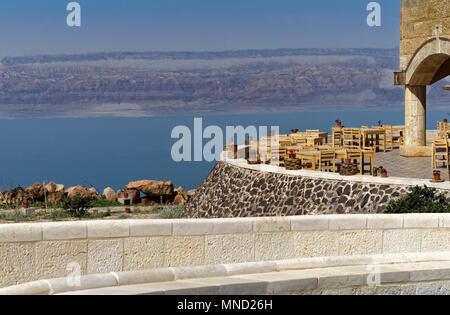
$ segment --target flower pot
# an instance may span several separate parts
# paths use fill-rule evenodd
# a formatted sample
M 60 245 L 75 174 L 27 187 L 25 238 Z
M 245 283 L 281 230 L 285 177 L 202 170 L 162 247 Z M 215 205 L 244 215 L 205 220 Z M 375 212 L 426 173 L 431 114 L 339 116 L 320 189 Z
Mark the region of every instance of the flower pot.
M 341 122 L 337 122 L 337 126 L 340 127 L 342 127 L 342 123 Z
M 348 165 L 351 163 L 351 159 L 345 159 L 345 164 Z
M 381 172 L 381 177 L 383 178 L 387 178 L 388 176 L 387 172 Z
M 24 209 L 28 209 L 29 205 L 28 203 L 24 203 L 23 206 Z
M 124 197 L 125 199 L 129 198 L 129 194 L 128 193 L 124 193 Z
M 440 174 L 435 174 L 434 176 L 434 180 L 437 181 L 441 181 L 441 177 Z
M 41 209 L 45 209 L 45 205 L 41 205 Z
M 448 120 L 446 119 L 443 120 L 444 123 L 448 123 Z
M 10 208 L 11 210 L 15 210 L 15 206 L 11 206 Z
M 131 213 L 131 209 L 130 208 L 126 208 L 125 211 L 125 213 L 130 214 Z

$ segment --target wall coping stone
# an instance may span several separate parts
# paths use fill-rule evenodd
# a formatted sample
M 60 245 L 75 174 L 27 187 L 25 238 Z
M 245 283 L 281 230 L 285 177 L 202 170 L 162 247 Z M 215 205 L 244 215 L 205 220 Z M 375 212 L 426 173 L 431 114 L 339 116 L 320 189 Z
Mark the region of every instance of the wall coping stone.
M 311 269 L 316 270 L 318 287 L 332 287 L 342 285 L 343 279 L 346 285 L 361 285 L 361 277 L 367 275 L 372 272 L 366 265 L 380 265 L 382 274 L 382 283 L 416 281 L 445 280 L 450 278 L 450 252 L 432 252 L 428 253 L 413 253 L 378 255 L 344 256 L 309 258 L 303 258 L 287 260 L 235 264 L 187 267 L 165 268 L 145 271 L 123 272 L 88 275 L 81 277 L 81 286 L 74 287 L 67 284 L 67 278 L 61 278 L 46 280 L 41 280 L 0 289 L 0 295 L 46 295 L 95 289 L 134 285 L 146 283 L 152 283 L 159 284 L 182 280 L 215 278 L 220 277 L 240 277 L 251 279 L 257 273 L 263 278 L 280 277 L 281 272 L 295 271 L 301 279 L 311 279 Z M 336 274 L 333 270 L 339 270 L 341 274 Z M 289 280 L 283 278 L 278 280 Z
M 420 229 L 450 228 L 450 213 L 441 214 L 346 214 L 306 216 L 250 218 L 214 219 L 191 219 L 157 220 L 148 219 L 140 220 L 117 220 L 39 223 L 0 224 L 0 243 L 11 243 L 45 241 L 91 239 L 102 239 L 153 236 L 189 236 L 264 233 L 299 231 L 353 230 L 361 230 Z

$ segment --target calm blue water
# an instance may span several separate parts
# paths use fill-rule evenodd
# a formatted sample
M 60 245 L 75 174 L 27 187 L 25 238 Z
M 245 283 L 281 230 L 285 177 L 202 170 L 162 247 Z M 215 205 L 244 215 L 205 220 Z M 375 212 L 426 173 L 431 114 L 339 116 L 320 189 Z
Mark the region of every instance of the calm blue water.
M 176 141 L 170 138 L 172 128 L 178 125 L 186 125 L 192 129 L 194 116 L 180 117 L 122 118 L 40 119 L 9 120 L 0 119 L 0 134 L 2 138 L 0 161 L 0 189 L 7 189 L 11 186 L 27 186 L 44 179 L 61 183 L 68 187 L 74 185 L 93 185 L 101 191 L 108 186 L 119 189 L 131 181 L 140 179 L 173 180 L 175 187 L 182 186 L 188 189 L 197 188 L 215 163 L 204 162 L 173 162 L 170 155 L 172 144 Z M 375 125 L 379 119 L 385 124 L 403 124 L 403 109 L 381 111 L 309 112 L 268 114 L 232 115 L 219 115 L 203 116 L 203 126 L 216 125 L 223 127 L 230 125 L 280 126 L 281 133 L 288 133 L 289 129 L 297 128 L 301 130 L 312 129 L 330 130 L 336 119 L 341 119 L 345 126 Z M 433 129 L 437 122 L 450 115 L 441 111 L 430 111 L 428 115 L 428 126 Z

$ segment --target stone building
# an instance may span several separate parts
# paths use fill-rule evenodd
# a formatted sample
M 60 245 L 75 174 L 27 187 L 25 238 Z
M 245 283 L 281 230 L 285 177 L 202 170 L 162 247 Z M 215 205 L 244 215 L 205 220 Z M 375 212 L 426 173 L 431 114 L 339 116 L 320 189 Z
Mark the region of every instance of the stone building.
M 395 85 L 405 85 L 405 145 L 400 152 L 404 156 L 425 156 L 430 155 L 430 148 L 426 148 L 426 87 L 450 75 L 450 0 L 406 0 L 401 3 L 400 52 L 400 71 L 395 73 Z

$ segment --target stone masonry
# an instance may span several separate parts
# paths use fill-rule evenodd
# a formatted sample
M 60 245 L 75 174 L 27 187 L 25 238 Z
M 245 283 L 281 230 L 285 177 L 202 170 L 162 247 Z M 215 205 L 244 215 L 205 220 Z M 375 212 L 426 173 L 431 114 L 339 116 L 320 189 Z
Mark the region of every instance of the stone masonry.
M 184 210 L 184 216 L 188 218 L 221 218 L 244 217 L 283 216 L 326 214 L 383 213 L 390 201 L 396 198 L 400 198 L 408 193 L 408 185 L 385 185 L 377 183 L 360 183 L 343 180 L 312 178 L 282 174 L 261 172 L 236 166 L 220 161 L 211 171 L 192 200 L 188 203 Z M 450 198 L 450 191 L 444 190 L 438 190 Z

